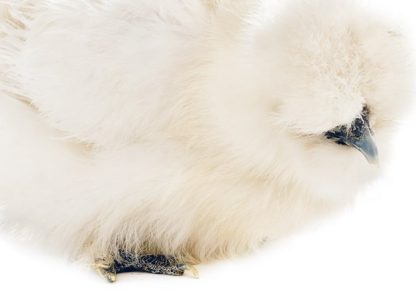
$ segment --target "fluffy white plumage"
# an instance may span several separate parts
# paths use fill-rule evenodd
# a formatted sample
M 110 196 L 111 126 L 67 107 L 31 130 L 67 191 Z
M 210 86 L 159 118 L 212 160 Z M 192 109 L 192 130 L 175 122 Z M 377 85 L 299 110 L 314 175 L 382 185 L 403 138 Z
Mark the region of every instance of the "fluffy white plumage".
M 385 162 L 395 122 L 406 108 L 410 90 L 408 50 L 401 34 L 374 15 L 364 12 L 349 1 L 331 1 L 125 0 L 1 0 L 0 8 L 0 199 L 8 225 L 28 228 L 54 246 L 65 250 L 75 256 L 91 259 L 116 255 L 119 249 L 173 255 L 187 262 L 200 262 L 241 253 L 256 247 L 266 239 L 278 237 L 350 202 L 359 191 L 378 174 L 378 168 L 369 164 L 357 150 L 330 142 L 321 134 L 339 125 L 350 124 L 367 104 L 371 111 L 370 123 L 380 151 L 381 165 Z

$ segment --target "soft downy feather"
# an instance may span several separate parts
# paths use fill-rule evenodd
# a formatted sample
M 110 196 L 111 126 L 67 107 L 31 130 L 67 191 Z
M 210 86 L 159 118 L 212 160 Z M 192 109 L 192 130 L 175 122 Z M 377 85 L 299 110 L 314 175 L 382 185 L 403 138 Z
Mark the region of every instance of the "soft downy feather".
M 310 28 L 313 35 L 333 20 L 328 12 L 320 11 L 320 1 L 310 1 L 313 8 L 294 5 L 281 10 L 282 17 L 275 23 L 268 17 L 262 18 L 266 1 L 209 1 L 180 0 L 172 1 L 95 0 L 73 1 L 32 0 L 28 1 L 1 1 L 0 40 L 1 95 L 0 100 L 0 198 L 8 224 L 28 227 L 48 243 L 76 257 L 92 259 L 110 255 L 117 257 L 119 250 L 173 255 L 188 262 L 199 262 L 243 253 L 256 247 L 268 239 L 280 237 L 329 212 L 350 203 L 357 191 L 373 179 L 378 172 L 374 166 L 368 166 L 359 154 L 339 150 L 338 146 L 326 145 L 312 133 L 299 134 L 302 119 L 316 113 L 330 113 L 318 107 L 318 98 L 304 101 L 304 89 L 327 94 L 348 94 L 350 99 L 339 99 L 345 112 L 314 126 L 319 130 L 355 116 L 362 105 L 364 90 L 369 98 L 381 92 L 389 107 L 396 104 L 387 98 L 392 93 L 407 96 L 406 79 L 396 80 L 407 73 L 400 62 L 406 60 L 401 41 L 387 32 L 385 26 L 377 21 L 368 27 L 352 16 L 354 9 L 346 8 L 344 17 L 335 28 L 343 37 L 350 22 L 360 41 L 370 38 L 365 54 L 380 53 L 362 67 L 354 67 L 352 63 L 361 58 L 339 51 L 349 68 L 340 61 L 334 71 L 340 83 L 345 80 L 339 70 L 352 68 L 357 85 L 348 92 L 349 86 L 324 88 L 328 82 L 325 69 L 320 77 L 302 66 L 304 59 L 319 60 L 324 64 L 333 57 L 316 54 L 320 42 L 306 39 Z M 378 139 L 388 140 L 391 117 L 382 103 L 372 102 L 375 108 L 380 104 Z M 310 110 L 296 124 L 288 118 L 295 110 L 283 113 L 274 110 L 291 109 L 291 100 Z M 310 26 L 286 42 L 293 29 L 305 24 Z M 330 31 L 324 49 L 333 45 Z M 313 20 L 316 16 L 323 16 L 322 24 Z M 372 74 L 382 64 L 385 71 Z M 275 25 L 288 30 L 285 35 Z M 380 87 L 387 82 L 392 84 L 389 88 Z M 387 54 L 391 62 L 382 63 Z M 370 74 L 372 82 L 363 81 Z M 296 17 L 305 14 L 304 22 Z M 351 39 L 341 38 L 342 42 L 349 43 Z M 276 51 L 276 58 L 269 56 Z

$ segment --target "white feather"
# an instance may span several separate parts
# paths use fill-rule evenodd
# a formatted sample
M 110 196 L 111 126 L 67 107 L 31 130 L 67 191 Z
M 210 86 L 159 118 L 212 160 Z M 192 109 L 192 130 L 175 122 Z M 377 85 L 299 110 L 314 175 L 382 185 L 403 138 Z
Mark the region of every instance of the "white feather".
M 403 38 L 388 25 L 346 1 L 273 1 L 117 0 L 32 0 L 4 1 L 0 3 L 0 161 L 0 198 L 8 224 L 28 227 L 47 242 L 72 254 L 92 259 L 114 254 L 121 248 L 141 252 L 156 251 L 196 262 L 242 253 L 257 246 L 267 239 L 281 236 L 319 216 L 345 205 L 378 174 L 378 169 L 367 164 L 360 153 L 326 141 L 320 133 L 353 120 L 367 103 L 373 111 L 372 123 L 384 162 L 386 158 L 392 127 L 405 106 L 409 91 L 408 52 Z

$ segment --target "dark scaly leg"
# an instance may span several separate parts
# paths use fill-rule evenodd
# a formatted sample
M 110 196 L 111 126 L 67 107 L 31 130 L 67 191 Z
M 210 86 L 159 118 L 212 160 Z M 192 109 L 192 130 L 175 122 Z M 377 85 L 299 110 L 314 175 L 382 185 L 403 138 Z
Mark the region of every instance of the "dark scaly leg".
M 121 253 L 119 260 L 114 261 L 98 260 L 96 262 L 95 267 L 99 272 L 102 275 L 110 282 L 115 282 L 117 274 L 133 272 L 139 272 L 175 276 L 180 276 L 184 275 L 185 271 L 190 271 L 194 277 L 198 277 L 198 272 L 193 266 L 180 263 L 173 257 L 161 255 L 141 255 L 137 256 L 132 254 L 125 253 Z

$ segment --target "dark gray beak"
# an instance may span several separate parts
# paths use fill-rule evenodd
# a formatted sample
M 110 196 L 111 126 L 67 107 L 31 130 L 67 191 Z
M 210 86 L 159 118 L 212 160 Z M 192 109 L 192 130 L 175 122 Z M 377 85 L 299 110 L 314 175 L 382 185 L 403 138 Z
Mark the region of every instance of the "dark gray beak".
M 355 148 L 362 153 L 370 164 L 378 164 L 378 149 L 374 140 L 370 129 L 366 128 L 358 137 L 354 136 L 350 137 L 349 135 L 346 139 L 346 144 Z
M 356 118 L 350 126 L 345 125 L 337 127 L 332 130 L 325 133 L 326 138 L 331 140 L 341 145 L 349 146 L 353 147 L 362 153 L 370 164 L 378 164 L 378 150 L 375 142 L 373 138 L 373 134 L 371 129 L 369 125 L 369 110 L 365 107 L 360 117 Z

